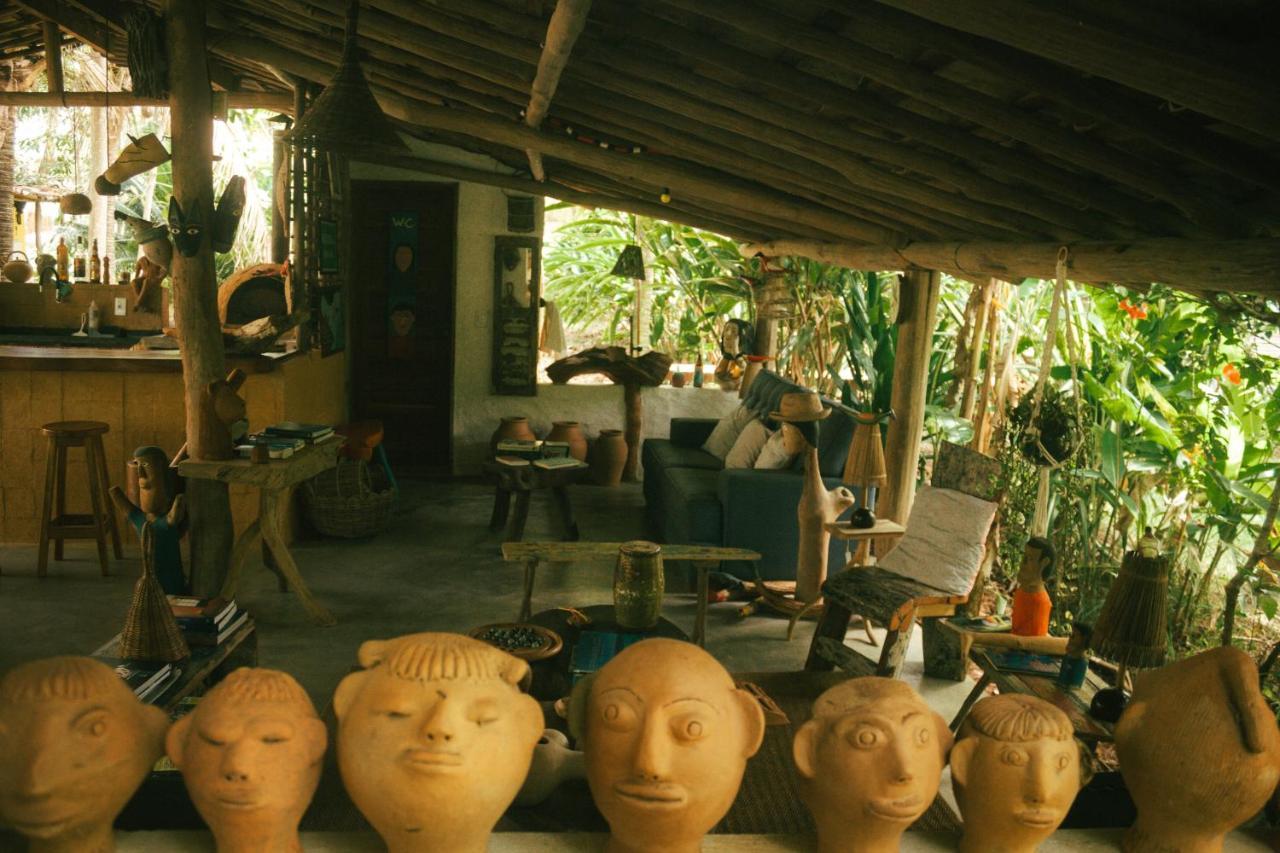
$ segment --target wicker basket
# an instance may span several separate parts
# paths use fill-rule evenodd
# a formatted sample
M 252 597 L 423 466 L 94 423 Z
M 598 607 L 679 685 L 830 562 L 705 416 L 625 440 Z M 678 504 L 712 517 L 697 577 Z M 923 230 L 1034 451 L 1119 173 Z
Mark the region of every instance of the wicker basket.
M 308 518 L 317 531 L 324 535 L 342 538 L 360 538 L 375 535 L 386 527 L 396 500 L 397 492 L 386 473 L 380 466 L 372 465 L 364 461 L 339 458 L 337 466 L 319 474 L 304 483 L 303 487 L 304 503 Z

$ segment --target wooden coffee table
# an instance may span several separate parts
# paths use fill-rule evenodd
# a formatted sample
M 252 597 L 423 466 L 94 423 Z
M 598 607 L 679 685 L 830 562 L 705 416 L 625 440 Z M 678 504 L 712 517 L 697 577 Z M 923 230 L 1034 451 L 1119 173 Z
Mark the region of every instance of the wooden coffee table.
M 515 499 L 515 513 L 511 521 L 510 531 L 503 541 L 521 541 L 527 520 L 532 493 L 539 490 L 550 490 L 563 524 L 565 541 L 579 540 L 579 529 L 574 519 L 567 486 L 583 481 L 590 469 L 585 465 L 553 469 L 546 469 L 534 465 L 514 467 L 489 460 L 482 465 L 483 474 L 495 485 L 495 499 L 489 528 L 496 533 L 507 526 L 512 495 Z

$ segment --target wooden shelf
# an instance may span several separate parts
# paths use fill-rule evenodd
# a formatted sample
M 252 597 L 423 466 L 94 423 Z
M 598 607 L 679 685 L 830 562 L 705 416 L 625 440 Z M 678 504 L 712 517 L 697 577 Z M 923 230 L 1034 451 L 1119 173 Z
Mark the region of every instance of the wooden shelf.
M 833 522 L 825 525 L 825 530 L 837 539 L 846 540 L 862 540 L 890 536 L 899 536 L 905 533 L 905 528 L 898 523 L 885 519 L 876 519 L 874 526 L 870 528 L 854 528 L 846 522 Z

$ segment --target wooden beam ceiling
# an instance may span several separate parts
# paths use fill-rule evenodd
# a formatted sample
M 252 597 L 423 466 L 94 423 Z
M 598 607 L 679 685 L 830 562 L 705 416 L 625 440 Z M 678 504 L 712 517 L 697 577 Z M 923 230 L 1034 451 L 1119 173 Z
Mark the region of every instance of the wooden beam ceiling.
M 558 0 L 548 26 L 536 74 L 532 83 L 529 103 L 525 111 L 525 124 L 532 129 L 539 129 L 546 116 L 561 76 L 567 64 L 575 43 L 585 27 L 591 6 L 591 0 Z M 528 148 L 527 154 L 531 170 L 535 179 L 542 182 L 546 178 L 539 152 Z

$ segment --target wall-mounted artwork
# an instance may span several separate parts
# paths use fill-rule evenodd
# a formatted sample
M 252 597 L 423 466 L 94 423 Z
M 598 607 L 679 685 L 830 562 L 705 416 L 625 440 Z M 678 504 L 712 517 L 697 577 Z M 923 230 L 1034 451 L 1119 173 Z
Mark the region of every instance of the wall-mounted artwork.
M 493 390 L 495 394 L 532 396 L 536 394 L 536 373 L 538 357 L 538 325 L 540 298 L 540 240 L 535 237 L 495 237 L 494 277 L 495 287 L 494 303 Z
M 387 265 L 388 321 L 388 357 L 399 360 L 414 360 L 416 347 L 415 342 L 418 310 L 416 273 L 419 262 L 419 217 L 417 212 L 408 211 L 390 214 L 389 261 Z

